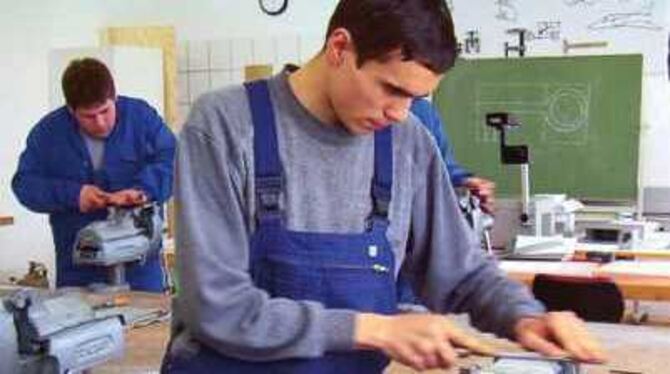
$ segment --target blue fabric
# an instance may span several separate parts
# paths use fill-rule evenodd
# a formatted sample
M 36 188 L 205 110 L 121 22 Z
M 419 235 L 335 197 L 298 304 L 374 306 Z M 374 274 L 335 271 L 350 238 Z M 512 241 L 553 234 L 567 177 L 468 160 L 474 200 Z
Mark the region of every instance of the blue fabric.
M 107 277 L 104 269 L 74 266 L 72 259 L 72 249 L 77 232 L 89 222 L 106 218 L 106 209 L 84 214 L 79 211 L 79 191 L 84 184 L 93 184 L 105 191 L 113 192 L 134 187 L 145 192 L 149 199 L 162 203 L 168 199 L 172 192 L 173 161 L 175 149 L 175 138 L 155 110 L 142 100 L 119 96 L 116 102 L 117 118 L 115 127 L 106 139 L 103 164 L 100 170 L 94 172 L 90 157 L 76 120 L 66 107 L 62 107 L 46 115 L 30 132 L 25 149 L 20 157 L 18 168 L 12 180 L 12 188 L 19 201 L 32 211 L 48 214 L 56 250 L 57 286 L 84 286 L 94 282 L 104 282 Z M 163 291 L 163 278 L 158 252 L 143 264 L 130 265 L 127 271 L 127 280 L 133 289 L 152 291 Z
M 318 301 L 328 308 L 343 308 L 385 314 L 396 314 L 396 297 L 394 273 L 395 264 L 392 248 L 386 237 L 386 230 L 389 223 L 385 212 L 377 210 L 371 213 L 369 229 L 362 233 L 343 234 L 289 231 L 285 228 L 279 204 L 267 204 L 258 211 L 258 226 L 250 240 L 251 275 L 255 285 L 265 290 L 273 297 Z M 300 358 L 266 362 L 251 362 L 228 357 L 203 346 L 198 353 L 190 357 L 177 357 L 167 354 L 162 369 L 163 373 L 210 373 L 215 372 L 246 373 L 381 373 L 388 364 L 388 358 L 379 352 L 368 351 L 330 352 L 320 358 L 304 359 Z M 257 195 L 267 196 L 267 201 L 278 201 L 281 190 L 271 183 L 258 183 L 264 179 L 281 180 L 274 116 L 270 109 L 271 103 L 266 81 L 257 81 L 246 86 L 253 114 L 255 143 L 254 154 L 256 165 L 264 174 L 255 176 Z M 374 206 L 387 206 L 391 198 L 392 172 L 392 145 L 391 128 L 375 133 L 375 174 L 371 194 L 373 199 L 381 198 L 383 202 Z
M 413 100 L 410 110 L 413 114 L 419 118 L 422 123 L 434 137 L 444 161 L 445 161 L 449 175 L 453 185 L 457 187 L 462 185 L 466 179 L 474 175 L 458 164 L 454 157 L 448 138 L 444 130 L 444 125 L 437 110 L 428 100 L 418 98 Z
M 392 136 L 391 127 L 388 127 L 375 133 L 375 156 L 374 160 L 375 164 L 372 190 L 372 194 L 374 210 L 374 214 L 386 219 L 391 198 L 393 168 Z

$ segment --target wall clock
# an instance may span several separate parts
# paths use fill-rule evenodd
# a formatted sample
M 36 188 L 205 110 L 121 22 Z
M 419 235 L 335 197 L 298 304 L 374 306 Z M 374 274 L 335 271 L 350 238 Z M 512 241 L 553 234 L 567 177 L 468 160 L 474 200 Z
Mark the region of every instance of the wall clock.
M 272 16 L 276 16 L 282 14 L 287 9 L 288 5 L 288 0 L 259 0 L 259 4 L 262 11 L 267 14 Z

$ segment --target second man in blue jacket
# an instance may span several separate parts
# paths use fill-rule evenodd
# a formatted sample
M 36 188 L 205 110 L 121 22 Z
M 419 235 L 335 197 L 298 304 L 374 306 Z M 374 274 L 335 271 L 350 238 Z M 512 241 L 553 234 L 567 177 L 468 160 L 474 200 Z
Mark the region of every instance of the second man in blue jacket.
M 66 104 L 43 117 L 31 131 L 12 182 L 13 191 L 22 204 L 32 211 L 49 214 L 56 252 L 57 286 L 83 286 L 106 279 L 104 269 L 75 266 L 72 261 L 72 249 L 77 232 L 89 223 L 106 217 L 108 206 L 132 206 L 147 201 L 165 202 L 170 196 L 175 146 L 175 137 L 155 110 L 143 100 L 117 95 L 112 75 L 104 64 L 92 58 L 72 60 L 62 76 L 62 85 Z M 157 252 L 144 263 L 131 266 L 126 271 L 131 288 L 149 291 L 163 291 L 163 274 Z

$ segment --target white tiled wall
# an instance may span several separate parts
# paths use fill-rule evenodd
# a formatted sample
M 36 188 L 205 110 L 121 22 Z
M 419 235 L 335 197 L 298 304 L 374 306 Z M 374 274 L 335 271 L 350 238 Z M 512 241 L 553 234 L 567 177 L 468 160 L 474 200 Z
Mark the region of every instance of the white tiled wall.
M 180 123 L 184 122 L 193 103 L 202 93 L 228 85 L 242 83 L 244 79 L 244 67 L 253 64 L 272 64 L 273 72 L 277 72 L 287 63 L 303 63 L 310 59 L 321 47 L 322 37 L 284 36 L 285 37 L 232 39 L 197 41 L 185 41 L 178 44 L 178 96 Z

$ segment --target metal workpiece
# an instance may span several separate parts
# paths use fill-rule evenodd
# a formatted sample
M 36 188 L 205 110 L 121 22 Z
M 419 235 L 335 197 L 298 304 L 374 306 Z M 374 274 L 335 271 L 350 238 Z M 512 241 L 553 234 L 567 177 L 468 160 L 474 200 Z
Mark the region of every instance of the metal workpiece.
M 108 216 L 105 220 L 92 222 L 78 232 L 73 249 L 73 260 L 75 264 L 83 266 L 99 266 L 108 268 L 108 285 L 94 285 L 95 288 L 101 291 L 115 292 L 129 289 L 125 276 L 126 264 L 134 262 L 143 261 L 161 247 L 162 221 L 160 214 L 160 207 L 153 202 L 139 207 L 131 208 L 110 208 Z

